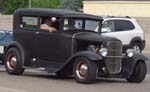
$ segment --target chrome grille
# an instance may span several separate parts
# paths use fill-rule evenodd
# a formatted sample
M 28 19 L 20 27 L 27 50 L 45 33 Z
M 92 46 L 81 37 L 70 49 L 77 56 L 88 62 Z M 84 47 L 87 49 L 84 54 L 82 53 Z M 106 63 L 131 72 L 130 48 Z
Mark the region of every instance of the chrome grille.
M 122 52 L 122 43 L 119 41 L 112 41 L 107 43 L 108 52 L 108 56 L 121 56 Z
M 121 71 L 122 61 L 122 57 L 121 59 L 122 53 L 122 43 L 119 41 L 111 41 L 107 43 L 107 46 L 108 52 L 107 56 L 105 60 L 106 66 L 109 72 L 109 73 L 114 74 L 119 73 Z

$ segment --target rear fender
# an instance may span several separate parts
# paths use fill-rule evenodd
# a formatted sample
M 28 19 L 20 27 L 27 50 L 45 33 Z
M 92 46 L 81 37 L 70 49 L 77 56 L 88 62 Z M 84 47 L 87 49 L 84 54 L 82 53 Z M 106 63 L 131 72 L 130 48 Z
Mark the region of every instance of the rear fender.
M 5 48 L 5 52 L 4 57 L 6 53 L 10 48 L 14 47 L 18 49 L 21 55 L 22 62 L 22 66 L 24 66 L 24 64 L 27 58 L 27 52 L 26 51 L 21 44 L 15 41 L 11 43 Z

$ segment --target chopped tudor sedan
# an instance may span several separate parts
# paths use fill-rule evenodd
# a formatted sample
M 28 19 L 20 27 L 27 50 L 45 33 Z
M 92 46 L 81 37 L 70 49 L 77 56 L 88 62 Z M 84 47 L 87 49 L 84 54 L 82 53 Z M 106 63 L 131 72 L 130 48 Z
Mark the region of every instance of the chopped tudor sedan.
M 55 73 L 59 76 L 63 77 L 67 76 L 74 75 L 75 80 L 80 83 L 91 83 L 95 81 L 97 77 L 110 78 L 125 78 L 129 82 L 135 82 L 137 83 L 143 81 L 146 75 L 146 57 L 139 53 L 135 53 L 131 50 L 129 50 L 125 53 L 122 53 L 122 42 L 116 38 L 101 35 L 100 31 L 102 24 L 103 18 L 96 16 L 73 11 L 54 9 L 44 9 L 35 8 L 31 9 L 22 9 L 16 10 L 14 14 L 13 33 L 13 37 L 12 41 L 8 44 L 4 46 L 4 51 L 2 60 L 5 65 L 8 74 L 15 75 L 21 75 L 26 68 L 42 68 L 49 73 Z M 53 32 L 49 32 L 40 28 L 46 18 L 51 18 L 52 26 L 57 30 Z M 94 31 L 97 26 L 99 26 L 99 33 Z

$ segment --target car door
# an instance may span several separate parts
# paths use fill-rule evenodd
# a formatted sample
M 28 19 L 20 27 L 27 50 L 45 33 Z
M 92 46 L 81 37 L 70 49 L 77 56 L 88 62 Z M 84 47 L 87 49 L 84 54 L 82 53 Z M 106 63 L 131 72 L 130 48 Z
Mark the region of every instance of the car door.
M 37 46 L 36 49 L 37 47 L 37 52 L 38 56 L 37 59 L 39 60 L 46 61 L 55 62 L 59 61 L 59 52 L 58 54 L 60 40 L 58 36 L 59 36 L 59 32 L 49 32 L 44 30 L 40 30 L 37 34 L 37 40 L 36 38 L 37 42 Z
M 37 53 L 36 55 L 36 48 L 35 50 L 36 44 L 36 40 L 35 42 L 36 36 L 36 32 L 38 31 L 37 28 L 38 30 L 37 24 L 38 26 L 38 17 L 34 16 L 24 16 L 24 14 L 21 18 L 21 21 L 17 30 L 15 30 L 13 34 L 14 38 L 13 36 L 14 41 L 16 41 L 20 43 L 28 53 L 28 56 L 32 57 L 30 58 L 36 57 Z M 25 66 L 30 64 L 30 61 L 26 61 L 25 64 Z
M 132 37 L 133 33 L 132 35 L 132 31 L 134 28 L 134 26 L 130 21 L 126 20 L 108 20 L 104 22 L 108 25 L 105 26 L 105 28 L 102 28 L 103 32 L 102 35 L 110 36 L 115 37 L 122 41 L 123 45 L 128 45 L 130 42 L 133 36 Z

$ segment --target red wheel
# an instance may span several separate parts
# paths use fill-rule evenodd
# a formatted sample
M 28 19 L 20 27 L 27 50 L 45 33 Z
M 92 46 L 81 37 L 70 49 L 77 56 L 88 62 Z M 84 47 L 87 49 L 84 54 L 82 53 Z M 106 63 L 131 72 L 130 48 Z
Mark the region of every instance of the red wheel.
M 9 73 L 7 74 L 20 75 L 24 72 L 24 68 L 22 68 L 22 66 L 21 55 L 18 49 L 16 48 L 12 48 L 8 49 L 8 51 L 6 52 L 5 59 L 5 63 L 6 71 Z
M 79 78 L 84 79 L 87 75 L 88 71 L 88 67 L 84 60 L 80 60 L 78 64 L 76 66 L 76 73 Z
M 97 70 L 97 66 L 96 62 L 92 61 L 91 61 L 86 58 L 85 58 L 80 57 L 76 59 L 74 65 L 73 71 L 75 78 L 76 81 L 80 83 L 84 83 L 85 84 L 94 82 L 96 79 Z
M 15 69 L 16 65 L 17 59 L 15 55 L 15 53 L 10 53 L 8 56 L 7 60 L 7 64 L 8 68 L 12 70 Z

